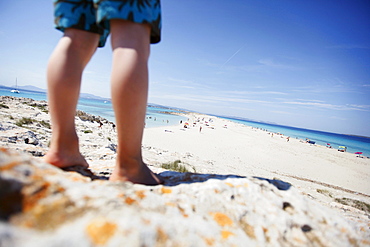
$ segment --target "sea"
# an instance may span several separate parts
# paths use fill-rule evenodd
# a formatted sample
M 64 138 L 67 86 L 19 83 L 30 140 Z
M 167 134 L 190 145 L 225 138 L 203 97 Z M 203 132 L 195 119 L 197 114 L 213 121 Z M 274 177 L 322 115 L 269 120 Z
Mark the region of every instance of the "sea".
M 182 121 L 186 121 L 188 118 L 181 116 L 175 114 L 183 112 L 183 111 L 164 106 L 154 105 L 148 105 L 146 114 L 145 127 L 148 128 L 164 126 L 170 126 L 178 124 Z M 100 116 L 106 119 L 111 122 L 115 122 L 114 111 L 110 100 L 98 97 L 90 96 L 92 97 L 87 96 L 85 97 L 80 97 L 78 102 L 77 109 L 93 115 Z M 30 98 L 36 100 L 42 100 L 47 101 L 47 94 L 44 92 L 29 90 L 18 88 L 21 93 L 13 93 L 10 91 L 14 88 L 4 87 L 6 86 L 0 86 L 0 96 L 10 96 L 17 97 Z
M 368 137 L 340 134 L 306 129 L 281 125 L 254 121 L 237 118 L 221 116 L 217 116 L 234 122 L 275 133 L 279 133 L 290 137 L 304 140 L 308 139 L 314 142 L 318 145 L 327 146 L 337 149 L 341 146 L 345 146 L 348 152 L 352 153 L 361 152 L 360 157 L 370 157 L 370 138 Z M 170 107 L 157 105 L 153 104 L 149 104 L 147 108 L 146 119 L 146 128 L 175 125 L 188 119 L 184 117 L 175 114 L 183 112 L 183 110 Z M 78 109 L 91 114 L 103 117 L 112 122 L 115 122 L 113 108 L 110 100 L 96 97 L 80 97 L 77 107 Z M 37 100 L 47 100 L 47 94 L 44 92 L 29 90 L 19 89 L 20 93 L 18 94 L 9 92 L 12 88 L 0 86 L 0 95 L 30 98 Z

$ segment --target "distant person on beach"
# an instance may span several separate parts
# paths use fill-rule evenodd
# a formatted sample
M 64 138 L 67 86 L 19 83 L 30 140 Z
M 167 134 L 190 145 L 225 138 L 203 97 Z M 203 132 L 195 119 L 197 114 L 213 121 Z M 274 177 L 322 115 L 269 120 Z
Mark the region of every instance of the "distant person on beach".
M 50 58 L 47 70 L 48 97 L 52 126 L 52 136 L 49 150 L 45 157 L 45 161 L 57 167 L 64 168 L 79 165 L 87 168 L 88 164 L 79 151 L 79 144 L 74 121 L 75 113 L 80 91 L 81 79 L 84 68 L 90 60 L 98 47 L 103 47 L 110 32 L 111 34 L 111 43 L 113 54 L 111 81 L 111 96 L 116 119 L 118 143 L 116 166 L 109 180 L 116 181 L 129 181 L 136 183 L 151 185 L 156 185 L 160 183 L 160 179 L 151 171 L 143 161 L 141 147 L 146 111 L 148 88 L 148 61 L 150 50 L 150 45 L 160 41 L 161 17 L 160 0 L 135 0 L 87 0 L 83 1 L 73 0 L 54 0 L 54 11 L 56 28 L 64 32 L 63 36 L 60 40 Z

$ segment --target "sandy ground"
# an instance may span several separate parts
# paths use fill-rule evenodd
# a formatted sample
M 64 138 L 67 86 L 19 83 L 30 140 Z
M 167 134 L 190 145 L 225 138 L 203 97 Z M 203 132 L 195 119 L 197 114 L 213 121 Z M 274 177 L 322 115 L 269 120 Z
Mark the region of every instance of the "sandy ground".
M 303 180 L 310 180 L 365 194 L 370 196 L 370 159 L 357 157 L 355 154 L 339 152 L 335 149 L 331 149 L 321 146 L 308 144 L 301 140 L 291 138 L 287 142 L 287 136 L 272 134 L 262 130 L 239 124 L 226 120 L 204 115 L 191 114 L 189 122 L 197 124 L 191 124 L 190 128 L 183 128 L 183 126 L 172 126 L 146 129 L 143 141 L 144 145 L 153 146 L 173 152 L 184 153 L 189 153 L 203 159 L 208 160 L 210 165 L 201 165 L 193 164 L 197 171 L 203 172 L 230 173 L 246 176 L 277 177 L 297 177 Z
M 162 172 L 161 164 L 180 160 L 190 171 L 200 173 L 231 174 L 246 176 L 254 176 L 272 179 L 278 179 L 290 183 L 301 191 L 305 196 L 337 211 L 353 222 L 360 221 L 367 224 L 367 232 L 370 228 L 370 208 L 365 209 L 370 203 L 370 159 L 358 157 L 354 154 L 341 152 L 321 146 L 308 144 L 301 140 L 290 138 L 288 142 L 286 137 L 218 118 L 195 113 L 187 113 L 189 125 L 184 129 L 184 123 L 178 125 L 144 129 L 143 152 L 144 158 L 150 168 L 156 172 Z M 49 115 L 38 106 L 33 106 L 35 101 L 24 100 L 16 98 L 8 98 L 1 96 L 0 102 L 10 108 L 2 107 L 0 113 L 0 142 L 1 146 L 31 153 L 41 159 L 47 150 L 47 146 L 52 131 L 39 122 L 50 122 Z M 105 175 L 109 175 L 114 166 L 116 134 L 110 123 L 104 121 L 102 127 L 95 121 L 83 121 L 76 117 L 76 125 L 80 141 L 81 151 L 88 161 L 92 169 L 98 171 Z M 35 119 L 34 123 L 20 127 L 14 124 L 23 117 Z M 364 203 L 365 210 L 361 210 L 352 206 L 358 202 Z M 343 202 L 342 198 L 350 199 Z

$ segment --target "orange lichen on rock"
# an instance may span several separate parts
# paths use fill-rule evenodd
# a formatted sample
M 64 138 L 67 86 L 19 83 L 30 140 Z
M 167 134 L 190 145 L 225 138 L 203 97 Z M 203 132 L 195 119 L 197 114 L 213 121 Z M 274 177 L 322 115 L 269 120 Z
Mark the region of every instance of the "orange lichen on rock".
M 165 205 L 168 206 L 174 207 L 177 205 L 175 203 L 171 202 L 166 202 Z
M 370 245 L 370 241 L 369 241 L 365 239 L 361 241 L 361 245 L 362 243 L 365 247 L 365 245 Z
M 84 208 L 76 208 L 74 204 L 68 197 L 62 196 L 49 201 L 47 203 L 41 202 L 35 203 L 33 207 L 26 213 L 14 215 L 11 219 L 11 221 L 13 224 L 30 228 L 34 228 L 43 231 L 55 229 L 60 226 L 65 222 L 79 216 L 84 212 Z
M 23 210 L 23 212 L 27 212 L 31 210 L 38 202 L 40 199 L 44 198 L 48 195 L 49 191 L 50 183 L 48 182 L 44 182 L 37 190 L 36 192 L 30 193 L 30 192 L 26 190 L 31 188 L 27 188 L 21 192 L 27 196 L 24 196 L 22 208 Z
M 131 205 L 136 202 L 136 200 L 131 198 L 132 197 L 127 197 L 126 199 L 125 197 L 125 202 L 126 204 Z
M 229 237 L 234 235 L 235 234 L 229 231 L 223 230 L 222 232 L 221 230 L 221 235 L 223 239 L 227 239 Z
M 249 186 L 248 183 L 244 183 L 243 185 L 237 185 L 227 182 L 225 184 L 231 187 L 238 188 L 244 187 L 248 187 Z
M 21 164 L 19 161 L 13 161 L 5 165 L 2 165 L 0 168 L 0 170 L 1 172 L 6 170 L 10 170 L 14 168 L 12 167 L 14 167 Z
M 65 192 L 66 189 L 62 187 L 57 187 L 56 190 L 58 193 L 61 193 Z
M 157 230 L 157 241 L 159 244 L 163 244 L 166 243 L 169 237 L 168 236 L 162 229 L 163 228 L 158 227 Z
M 212 238 L 204 238 L 205 241 L 208 246 L 213 246 L 215 242 L 216 241 Z
M 213 215 L 214 220 L 221 226 L 224 227 L 224 226 L 228 226 L 233 224 L 233 221 L 226 215 L 222 213 L 218 212 L 216 213 L 211 213 L 209 214 Z
M 243 221 L 240 221 L 240 225 L 244 231 L 250 238 L 255 239 L 256 239 L 255 230 L 254 232 L 254 227 Z
M 117 229 L 117 225 L 108 221 L 104 219 L 94 219 L 88 226 L 87 224 L 86 230 L 87 234 L 90 238 L 93 243 L 94 244 L 98 245 L 102 245 L 106 244 L 109 240 L 115 233 Z
M 183 216 L 183 217 L 187 218 L 189 215 L 185 213 L 185 211 L 182 207 L 178 206 L 178 208 Z
M 225 184 L 231 187 L 235 187 L 232 183 L 226 182 Z
M 146 196 L 143 190 L 139 190 L 141 191 L 136 191 L 135 194 L 141 199 L 145 198 Z
M 79 181 L 83 182 L 87 182 L 88 180 L 87 178 L 80 175 L 76 173 L 74 174 L 70 177 L 69 178 L 70 180 L 76 182 L 81 182 Z
M 151 221 L 147 219 L 142 219 L 142 222 L 146 225 L 150 225 Z
M 163 187 L 162 186 L 161 191 L 163 194 L 167 194 L 172 193 L 172 190 L 168 188 Z

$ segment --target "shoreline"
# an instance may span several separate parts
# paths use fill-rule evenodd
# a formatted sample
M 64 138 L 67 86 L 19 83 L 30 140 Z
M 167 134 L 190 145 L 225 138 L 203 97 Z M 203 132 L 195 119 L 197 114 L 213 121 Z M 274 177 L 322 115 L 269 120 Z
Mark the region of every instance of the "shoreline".
M 301 128 L 297 127 L 280 125 L 275 123 L 271 123 L 259 122 L 251 120 L 245 120 L 236 118 L 222 117 L 219 118 L 234 121 L 238 123 L 244 124 L 243 121 L 248 126 L 266 131 L 274 134 L 281 135 L 306 142 L 306 140 L 310 140 L 315 142 L 314 146 L 315 145 L 331 148 L 335 150 L 338 150 L 340 146 L 347 146 L 347 151 L 345 152 L 359 155 L 355 153 L 361 151 L 360 158 L 365 158 L 370 159 L 370 149 L 365 151 L 362 148 L 364 147 L 356 147 L 347 143 L 352 141 L 348 140 L 338 142 L 338 140 L 326 140 L 311 136 L 312 134 L 308 133 L 307 135 L 302 135 L 302 133 L 295 133 L 291 133 L 291 135 L 287 134 L 291 131 L 295 132 L 296 129 L 300 131 L 309 132 L 314 132 L 313 134 L 314 136 L 316 131 L 316 133 L 323 133 L 326 135 L 330 135 L 339 136 L 342 138 L 355 138 L 370 139 L 370 137 L 355 135 L 347 134 L 343 134 L 318 130 L 314 130 Z M 267 126 L 271 126 L 272 129 L 276 127 L 286 129 L 286 131 L 282 130 L 278 133 L 276 130 L 272 130 Z M 265 128 L 253 126 L 253 123 L 258 124 L 267 125 L 263 127 Z M 329 146 L 326 144 L 331 143 Z M 363 140 L 360 142 L 364 142 Z
M 286 136 L 271 136 L 268 132 L 224 119 L 208 115 L 190 112 L 183 115 L 189 119 L 189 127 L 184 128 L 184 123 L 179 125 L 144 128 L 143 151 L 144 160 L 154 172 L 159 173 L 165 171 L 160 165 L 178 160 L 192 172 L 206 174 L 231 174 L 248 177 L 257 177 L 280 180 L 289 183 L 295 187 L 308 198 L 334 210 L 355 224 L 359 220 L 370 224 L 370 187 L 368 183 L 370 176 L 370 159 L 358 159 L 355 154 L 339 152 L 335 149 L 330 149 L 323 146 L 309 144 L 293 138 L 287 141 Z M 10 108 L 1 108 L 0 121 L 0 142 L 2 147 L 29 153 L 37 159 L 41 159 L 46 152 L 51 132 L 46 123 L 50 123 L 45 102 L 22 98 L 5 96 L 0 96 L 0 102 Z M 85 121 L 76 116 L 76 126 L 80 142 L 80 149 L 93 170 L 109 176 L 115 164 L 116 133 L 110 124 L 104 124 L 101 128 L 97 122 Z M 343 198 L 350 199 L 352 203 L 359 201 L 369 206 L 369 212 L 344 203 Z M 32 118 L 34 122 L 21 126 L 17 125 L 22 118 Z

